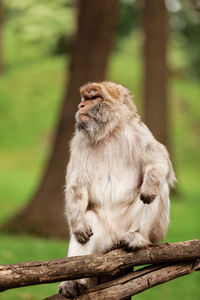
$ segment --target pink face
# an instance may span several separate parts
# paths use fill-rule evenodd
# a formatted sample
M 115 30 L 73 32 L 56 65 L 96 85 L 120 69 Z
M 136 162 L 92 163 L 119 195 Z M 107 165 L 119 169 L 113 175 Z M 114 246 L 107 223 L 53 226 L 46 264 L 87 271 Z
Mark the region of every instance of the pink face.
M 94 132 L 98 133 L 103 131 L 105 127 L 109 124 L 111 119 L 113 120 L 116 118 L 115 113 L 116 112 L 112 109 L 112 105 L 104 97 L 102 89 L 97 85 L 91 85 L 89 84 L 84 86 L 80 89 L 81 95 L 81 102 L 78 106 L 78 110 L 76 114 L 76 128 L 79 130 L 83 130 L 88 133 L 91 132 L 94 134 Z
M 81 122 L 83 122 L 91 118 L 88 114 L 89 111 L 96 106 L 102 102 L 102 98 L 101 97 L 97 97 L 97 99 L 95 95 L 95 98 L 88 99 L 84 99 L 78 106 L 78 120 Z

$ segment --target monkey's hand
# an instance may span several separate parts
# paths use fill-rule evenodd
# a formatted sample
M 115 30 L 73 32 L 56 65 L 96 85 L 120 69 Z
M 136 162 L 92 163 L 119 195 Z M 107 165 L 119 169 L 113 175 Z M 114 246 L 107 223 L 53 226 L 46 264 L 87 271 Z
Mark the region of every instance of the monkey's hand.
M 150 188 L 148 185 L 143 184 L 141 188 L 140 195 L 140 200 L 143 201 L 144 204 L 149 204 L 156 198 L 158 191 L 158 190 L 157 186 L 153 186 L 153 184 Z
M 77 228 L 77 227 L 73 230 L 73 234 L 74 234 L 76 238 L 79 243 L 83 244 L 89 241 L 90 238 L 93 234 L 91 227 L 85 222 L 81 224 L 82 225 Z
M 160 181 L 159 176 L 160 178 L 160 174 L 158 171 L 155 167 L 150 166 L 144 175 L 144 180 L 141 187 L 140 196 L 141 201 L 146 204 L 150 204 L 156 197 L 158 194 L 160 185 Z
M 156 195 L 152 194 L 145 194 L 141 193 L 140 196 L 140 200 L 145 204 L 149 204 L 155 199 Z

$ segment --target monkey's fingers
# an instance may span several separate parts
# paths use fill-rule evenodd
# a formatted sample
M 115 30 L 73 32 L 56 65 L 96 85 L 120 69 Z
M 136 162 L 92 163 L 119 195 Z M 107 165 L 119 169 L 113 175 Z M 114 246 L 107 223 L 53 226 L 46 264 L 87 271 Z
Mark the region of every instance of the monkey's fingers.
M 79 231 L 74 233 L 76 238 L 79 243 L 83 244 L 87 242 L 90 238 L 86 232 L 83 231 Z
M 141 193 L 140 196 L 141 201 L 145 204 L 149 204 L 155 199 L 156 195 L 152 194 L 150 195 L 146 195 Z
M 80 238 L 82 243 L 84 243 L 88 242 L 90 238 L 85 231 L 84 233 L 83 231 L 81 238 Z
M 87 234 L 89 238 L 93 235 L 93 232 L 90 226 L 86 231 Z

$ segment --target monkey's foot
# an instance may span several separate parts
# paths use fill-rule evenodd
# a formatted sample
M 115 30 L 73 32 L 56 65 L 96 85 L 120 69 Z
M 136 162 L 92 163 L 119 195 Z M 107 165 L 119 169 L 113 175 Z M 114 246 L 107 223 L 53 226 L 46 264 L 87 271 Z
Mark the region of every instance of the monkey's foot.
M 120 241 L 120 245 L 123 247 L 127 248 L 131 250 L 134 250 L 140 248 L 144 248 L 152 244 L 146 240 L 139 232 L 127 232 L 123 234 L 121 239 Z
M 79 279 L 81 280 L 74 280 L 64 281 L 59 284 L 58 289 L 58 293 L 62 294 L 67 297 L 70 298 L 74 298 L 82 293 L 87 287 L 87 280 L 83 279 Z

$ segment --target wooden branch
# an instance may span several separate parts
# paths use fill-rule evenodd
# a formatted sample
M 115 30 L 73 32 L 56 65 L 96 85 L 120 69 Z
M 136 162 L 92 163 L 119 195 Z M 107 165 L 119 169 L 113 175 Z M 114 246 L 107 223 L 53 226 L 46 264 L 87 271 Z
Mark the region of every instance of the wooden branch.
M 107 274 L 114 274 L 120 270 L 128 267 L 146 264 L 157 264 L 165 262 L 176 262 L 190 260 L 194 260 L 200 258 L 200 240 L 192 240 L 190 241 L 180 242 L 172 244 L 165 243 L 160 245 L 152 246 L 145 249 L 140 249 L 136 251 L 127 253 L 126 251 L 118 249 L 102 255 L 94 255 L 80 256 L 63 259 L 45 261 L 18 263 L 20 264 L 4 265 L 0 266 L 0 291 L 3 291 L 12 288 L 31 285 L 54 282 L 65 280 L 73 279 L 96 276 Z
M 92 299 L 103 300 L 112 300 L 114 299 L 119 300 L 125 297 L 135 295 L 143 291 L 155 286 L 166 282 L 179 277 L 192 273 L 200 268 L 200 260 L 193 260 L 195 261 L 184 262 L 176 264 L 170 265 L 160 265 L 147 267 L 131 273 L 122 277 L 104 284 L 97 286 L 92 289 L 88 289 L 87 293 L 76 298 L 78 300 L 88 300 Z M 55 295 L 44 299 L 47 300 L 66 300 L 67 298 L 61 295 Z

